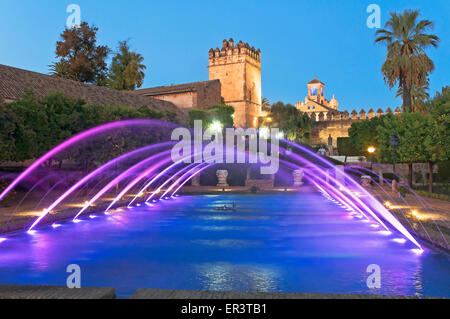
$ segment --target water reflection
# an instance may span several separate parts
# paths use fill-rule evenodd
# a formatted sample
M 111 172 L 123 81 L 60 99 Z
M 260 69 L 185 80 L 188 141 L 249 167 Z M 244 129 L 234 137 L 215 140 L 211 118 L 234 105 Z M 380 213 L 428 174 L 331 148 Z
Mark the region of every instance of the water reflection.
M 448 256 L 429 250 L 421 255 L 413 254 L 408 242 L 398 241 L 399 236 L 378 230 L 359 219 L 349 219 L 347 211 L 314 194 L 293 195 L 289 194 L 253 195 L 243 196 L 229 194 L 210 196 L 179 196 L 176 201 L 162 201 L 150 207 L 143 206 L 106 215 L 96 213 L 97 218 L 82 217 L 79 223 L 67 222 L 56 228 L 46 226 L 30 234 L 24 233 L 8 236 L 0 244 L 0 282 L 7 284 L 31 284 L 65 285 L 67 264 L 77 263 L 82 267 L 84 286 L 111 286 L 116 288 L 119 295 L 126 296 L 138 288 L 197 289 L 256 291 L 399 294 L 450 297 L 450 262 Z M 366 285 L 367 266 L 371 264 L 377 264 L 381 266 L 382 289 L 368 289 Z M 214 211 L 215 205 L 225 205 L 236 201 L 239 211 L 234 213 Z

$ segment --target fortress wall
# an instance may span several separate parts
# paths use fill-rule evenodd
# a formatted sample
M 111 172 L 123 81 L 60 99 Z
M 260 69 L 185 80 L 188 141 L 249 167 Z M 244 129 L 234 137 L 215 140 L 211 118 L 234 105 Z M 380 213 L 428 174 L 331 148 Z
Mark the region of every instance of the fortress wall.
M 348 130 L 351 126 L 352 123 L 358 120 L 345 119 L 347 120 L 322 121 L 314 123 L 312 129 L 310 136 L 310 143 L 314 145 L 321 144 L 327 144 L 329 135 L 333 138 L 333 146 L 337 148 L 337 137 L 348 137 Z

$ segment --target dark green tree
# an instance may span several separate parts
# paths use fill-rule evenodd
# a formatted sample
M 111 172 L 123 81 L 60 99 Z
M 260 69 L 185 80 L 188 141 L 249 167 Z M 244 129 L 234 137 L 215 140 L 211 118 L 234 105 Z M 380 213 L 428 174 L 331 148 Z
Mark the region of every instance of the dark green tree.
M 143 63 L 144 59 L 141 54 L 131 51 L 127 41 L 123 41 L 119 43 L 119 52 L 113 57 L 107 81 L 109 87 L 119 90 L 134 90 L 142 86 L 145 75 L 143 71 L 147 68 Z
M 427 77 L 434 69 L 434 65 L 430 58 L 425 54 L 425 49 L 431 46 L 436 47 L 439 43 L 439 38 L 435 35 L 426 32 L 433 27 L 433 23 L 428 20 L 424 20 L 416 21 L 419 15 L 419 11 L 409 10 L 404 10 L 404 12 L 399 14 L 390 12 L 391 18 L 386 22 L 385 29 L 381 29 L 376 32 L 377 37 L 374 43 L 382 43 L 387 45 L 387 52 L 386 59 L 382 67 L 382 71 L 386 83 L 392 88 L 398 84 L 402 90 L 403 104 L 404 111 L 409 112 L 413 111 L 412 106 L 411 90 L 412 86 L 420 87 L 427 83 Z
M 301 141 L 310 133 L 312 125 L 311 120 L 307 114 L 300 111 L 297 108 L 290 104 L 285 104 L 281 102 L 278 102 L 272 105 L 270 113 L 268 117 L 263 124 L 267 126 L 280 129 L 288 140 L 295 141 Z
M 61 33 L 61 38 L 56 45 L 56 56 L 59 60 L 51 65 L 51 70 L 55 75 L 73 79 L 81 82 L 90 83 L 94 83 L 100 85 L 105 84 L 107 68 L 106 59 L 110 51 L 109 47 L 97 45 L 97 36 L 98 28 L 94 26 L 89 26 L 87 22 L 82 22 L 79 27 L 67 28 Z

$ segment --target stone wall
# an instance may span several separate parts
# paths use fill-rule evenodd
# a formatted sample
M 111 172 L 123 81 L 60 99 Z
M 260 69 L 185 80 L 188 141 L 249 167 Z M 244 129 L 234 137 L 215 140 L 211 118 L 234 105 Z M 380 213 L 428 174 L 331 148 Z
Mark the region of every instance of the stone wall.
M 371 108 L 367 113 L 363 108 L 359 113 L 354 110 L 349 114 L 347 110 L 343 112 L 339 111 L 321 112 L 317 113 L 313 112 L 309 114 L 313 122 L 312 130 L 310 136 L 310 144 L 315 145 L 323 144 L 327 145 L 329 136 L 333 137 L 333 146 L 337 148 L 337 137 L 348 137 L 348 130 L 351 126 L 353 122 L 357 122 L 370 119 L 375 117 L 379 117 L 383 115 L 392 114 L 397 115 L 401 113 L 400 109 L 397 107 L 393 113 L 389 107 L 384 113 L 380 108 L 376 112 Z
M 210 81 L 195 82 L 183 84 L 167 86 L 156 87 L 133 91 L 136 94 L 151 97 L 155 99 L 171 102 L 177 106 L 184 109 L 199 108 L 205 109 L 215 105 L 221 104 L 221 84 L 219 80 L 214 80 Z
M 222 48 L 210 49 L 209 54 L 209 80 L 219 79 L 221 83 L 222 96 L 227 104 L 233 106 L 235 110 L 235 114 L 234 123 L 236 127 L 256 127 L 258 118 L 261 111 L 261 52 L 240 41 L 238 44 L 234 45 L 234 41 L 231 39 L 228 41 L 224 39 Z

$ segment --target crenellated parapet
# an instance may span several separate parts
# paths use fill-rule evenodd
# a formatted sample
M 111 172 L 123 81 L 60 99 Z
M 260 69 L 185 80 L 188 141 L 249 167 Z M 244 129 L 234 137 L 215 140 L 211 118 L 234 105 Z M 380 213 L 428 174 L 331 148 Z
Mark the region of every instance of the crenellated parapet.
M 401 110 L 398 106 L 393 112 L 391 108 L 387 108 L 385 112 L 380 108 L 375 112 L 371 107 L 367 113 L 363 108 L 358 112 L 355 110 L 349 113 L 348 111 L 340 111 L 334 110 L 327 112 L 316 112 L 308 113 L 313 122 L 326 121 L 340 121 L 345 120 L 356 121 L 372 119 L 372 118 L 390 114 L 393 115 L 397 115 L 401 114 Z
M 219 64 L 224 62 L 224 60 L 227 61 L 241 57 L 245 57 L 250 59 L 259 64 L 260 64 L 261 60 L 261 50 L 253 48 L 247 43 L 240 41 L 236 44 L 234 44 L 234 40 L 231 38 L 227 41 L 225 38 L 223 41 L 222 48 L 216 47 L 216 49 L 211 48 L 209 51 L 209 55 L 210 65 Z

